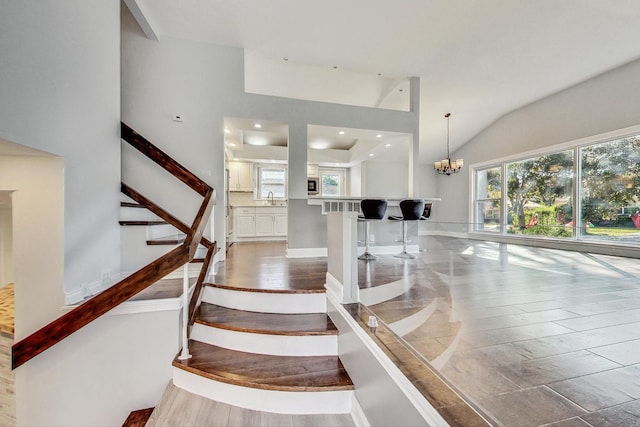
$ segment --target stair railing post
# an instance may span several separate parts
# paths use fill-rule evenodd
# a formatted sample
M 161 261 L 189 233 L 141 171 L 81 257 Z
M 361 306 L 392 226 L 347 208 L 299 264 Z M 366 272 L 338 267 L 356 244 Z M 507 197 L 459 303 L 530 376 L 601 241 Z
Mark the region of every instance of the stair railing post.
M 182 351 L 179 357 L 180 360 L 190 359 L 193 356 L 189 353 L 188 342 L 189 311 L 189 263 L 187 262 L 183 268 L 183 291 L 182 314 Z

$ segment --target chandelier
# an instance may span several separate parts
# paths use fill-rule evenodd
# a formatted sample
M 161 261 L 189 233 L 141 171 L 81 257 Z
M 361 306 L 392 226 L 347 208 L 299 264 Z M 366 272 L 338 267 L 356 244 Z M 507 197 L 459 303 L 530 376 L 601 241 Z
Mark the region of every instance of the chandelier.
M 464 159 L 457 159 L 452 161 L 450 157 L 449 140 L 450 133 L 449 120 L 452 113 L 448 113 L 444 115 L 447 120 L 447 158 L 440 161 L 434 162 L 434 168 L 438 174 L 446 175 L 450 175 L 456 173 L 460 171 L 464 165 Z

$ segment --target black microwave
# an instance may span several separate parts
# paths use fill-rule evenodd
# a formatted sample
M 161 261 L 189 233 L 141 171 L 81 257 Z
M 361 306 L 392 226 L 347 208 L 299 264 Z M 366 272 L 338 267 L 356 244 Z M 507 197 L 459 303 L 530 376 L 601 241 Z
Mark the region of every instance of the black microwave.
M 308 195 L 318 195 L 319 193 L 319 179 L 317 178 L 308 178 Z

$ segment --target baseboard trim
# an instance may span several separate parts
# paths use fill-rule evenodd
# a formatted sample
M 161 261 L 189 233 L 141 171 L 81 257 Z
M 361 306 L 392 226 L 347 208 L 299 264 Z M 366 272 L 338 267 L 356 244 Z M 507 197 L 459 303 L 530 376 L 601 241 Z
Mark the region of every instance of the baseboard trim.
M 287 258 L 299 258 L 320 257 L 327 257 L 327 248 L 287 248 L 286 255 Z
M 454 232 L 450 231 L 432 230 L 422 230 L 417 233 L 421 236 L 437 236 L 452 237 L 465 239 L 469 238 L 469 233 L 465 232 Z
M 351 416 L 354 422 L 354 425 L 360 427 L 370 427 L 370 424 L 354 392 L 351 405 L 352 407 Z

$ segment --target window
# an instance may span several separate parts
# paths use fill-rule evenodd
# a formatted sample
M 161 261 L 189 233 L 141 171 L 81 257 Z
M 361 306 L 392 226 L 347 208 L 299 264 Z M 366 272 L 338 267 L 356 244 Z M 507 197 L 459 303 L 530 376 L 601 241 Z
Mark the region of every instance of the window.
M 339 196 L 344 195 L 345 179 L 345 169 L 325 169 L 319 168 L 320 186 L 320 194 L 323 196 Z
M 568 144 L 563 151 L 554 151 L 519 160 L 482 167 L 474 170 L 473 231 L 503 233 L 523 236 L 562 239 L 585 240 L 636 246 L 640 243 L 640 134 L 615 139 L 572 146 Z
M 257 168 L 258 183 L 257 188 L 257 199 L 266 199 L 270 197 L 269 193 L 273 193 L 273 198 L 278 198 L 282 199 L 286 198 L 286 170 L 285 166 L 271 165 L 258 165 Z
M 573 191 L 573 149 L 562 152 L 549 154 L 507 164 L 507 232 L 513 234 L 537 235 L 551 237 L 569 237 L 573 236 L 571 198 Z
M 585 239 L 637 243 L 640 239 L 640 159 L 640 135 L 587 146 L 580 149 L 581 168 L 580 219 L 576 230 L 580 237 Z
M 501 229 L 501 223 L 502 173 L 501 167 L 481 170 L 476 171 L 475 180 L 476 185 L 475 194 L 475 213 L 474 230 L 479 231 L 486 231 L 499 232 Z

